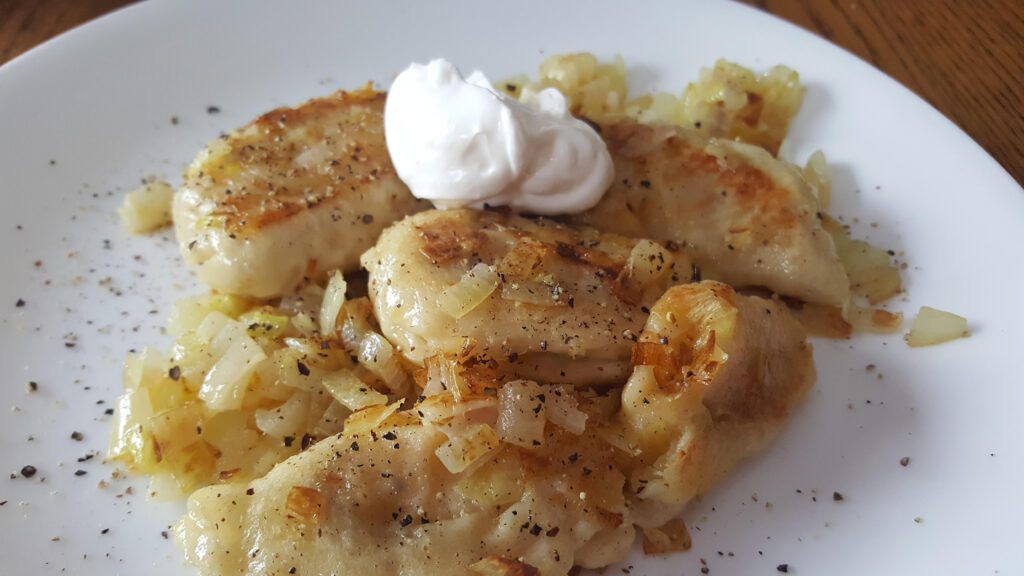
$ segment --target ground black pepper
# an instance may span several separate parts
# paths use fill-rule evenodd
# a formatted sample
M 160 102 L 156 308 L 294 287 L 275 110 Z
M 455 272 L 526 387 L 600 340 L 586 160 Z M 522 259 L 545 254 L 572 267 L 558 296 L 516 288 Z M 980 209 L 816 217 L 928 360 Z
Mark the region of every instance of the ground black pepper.
M 37 473 L 37 469 L 31 465 L 27 465 L 22 468 L 20 472 L 23 477 L 27 478 L 31 478 Z
M 789 565 L 785 563 L 781 564 L 779 564 L 776 568 L 778 572 L 783 573 L 788 573 L 789 571 Z

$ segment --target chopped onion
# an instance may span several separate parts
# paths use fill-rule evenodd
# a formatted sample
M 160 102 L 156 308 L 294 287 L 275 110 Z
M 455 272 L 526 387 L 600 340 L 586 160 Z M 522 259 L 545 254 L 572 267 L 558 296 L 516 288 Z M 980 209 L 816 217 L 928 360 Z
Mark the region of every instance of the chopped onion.
M 130 356 L 125 360 L 123 378 L 124 385 L 127 390 L 137 389 L 145 383 L 157 381 L 165 375 L 168 365 L 167 359 L 154 349 L 146 346 L 140 354 Z
M 321 305 L 324 295 L 324 289 L 317 285 L 312 283 L 303 283 L 294 294 L 282 298 L 279 305 L 282 309 L 287 310 L 293 313 L 303 313 L 310 317 L 318 316 Z
M 645 554 L 654 555 L 686 551 L 692 547 L 692 540 L 684 521 L 680 518 L 676 518 L 657 528 L 643 528 L 643 550 Z
M 570 387 L 566 386 L 550 387 L 546 397 L 546 405 L 544 411 L 547 420 L 573 434 L 578 435 L 583 433 L 586 426 L 587 414 L 578 409 L 578 402 Z
M 497 424 L 497 431 L 501 440 L 527 448 L 534 448 L 543 444 L 544 433 L 546 395 L 543 388 L 533 381 L 517 380 L 506 383 L 498 393 L 499 403 L 499 412 Z
M 300 312 L 292 317 L 292 324 L 305 336 L 313 336 L 318 332 L 317 325 L 310 316 L 303 312 Z
M 241 336 L 234 340 L 207 374 L 198 393 L 199 398 L 204 401 L 207 407 L 213 411 L 234 410 L 240 408 L 249 379 L 259 362 L 267 358 L 261 347 L 251 338 L 243 332 Z
M 322 415 L 319 421 L 312 429 L 314 434 L 320 438 L 324 438 L 335 435 L 343 431 L 345 419 L 353 412 L 338 402 L 332 402 Z
M 347 284 L 342 274 L 338 271 L 334 271 L 331 275 L 324 296 L 320 311 L 319 320 L 321 333 L 326 337 L 331 337 L 335 334 L 337 318 L 345 301 L 345 296 Z
M 499 279 L 495 268 L 483 263 L 479 263 L 463 275 L 459 282 L 443 290 L 439 297 L 438 302 L 439 307 L 454 318 L 461 318 L 473 310 L 489 298 L 498 286 Z
M 427 372 L 427 381 L 422 395 L 429 397 L 449 390 L 457 403 L 471 392 L 459 371 L 459 366 L 455 359 L 441 355 L 435 355 L 425 360 Z
M 371 431 L 376 429 L 399 409 L 401 402 L 396 402 L 389 405 L 385 405 L 371 406 L 352 413 L 346 420 L 344 426 L 344 434 L 349 437 L 367 434 Z
M 351 350 L 358 350 L 361 343 L 366 334 L 374 332 L 370 319 L 373 313 L 372 306 L 367 298 L 363 297 L 345 303 L 342 308 L 341 313 L 343 317 L 341 331 L 342 342 Z
M 478 396 L 460 401 L 456 401 L 451 394 L 446 392 L 425 398 L 416 405 L 416 411 L 420 416 L 421 422 L 433 424 L 445 424 L 456 418 L 469 421 L 492 424 L 496 422 L 498 407 L 498 399 L 492 396 Z
M 634 245 L 624 266 L 616 279 L 616 293 L 628 300 L 639 301 L 648 287 L 654 286 L 659 281 L 668 277 L 672 270 L 674 259 L 672 253 L 658 243 L 643 238 Z
M 828 210 L 831 201 L 832 175 L 823 151 L 817 150 L 809 157 L 803 170 L 804 178 L 812 188 L 816 195 L 818 202 L 819 209 L 823 211 Z
M 287 495 L 285 507 L 290 518 L 298 518 L 305 521 L 316 521 L 321 515 L 325 505 L 325 498 L 319 491 L 314 488 L 299 486 L 293 486 Z
M 322 381 L 323 386 L 340 404 L 353 411 L 359 410 L 366 407 L 386 404 L 388 399 L 385 395 L 375 390 L 357 377 L 350 371 L 344 370 L 326 375 Z
M 849 338 L 852 332 L 853 327 L 844 316 L 849 315 L 849 311 L 855 307 L 849 303 L 845 309 L 829 305 L 805 302 L 793 309 L 794 316 L 801 324 L 809 335 L 831 338 Z
M 223 331 L 225 327 L 233 323 L 230 317 L 220 312 L 214 312 L 208 313 L 196 329 L 195 333 L 204 343 L 210 343 Z
M 188 332 L 196 330 L 211 311 L 206 305 L 206 297 L 193 297 L 178 300 L 174 305 L 167 321 L 167 330 L 170 335 L 177 338 Z
M 397 394 L 403 394 L 408 384 L 408 377 L 401 364 L 390 342 L 379 334 L 375 333 L 365 334 L 360 344 L 358 354 L 359 362 L 372 373 L 382 380 L 389 390 Z
M 148 391 L 144 389 L 126 390 L 118 400 L 113 418 L 112 433 L 108 449 L 108 458 L 132 461 L 138 465 L 142 465 L 146 441 L 143 425 L 152 415 L 152 410 L 149 400 Z
M 471 424 L 449 432 L 449 441 L 435 451 L 436 456 L 451 473 L 461 473 L 471 466 L 480 462 L 486 457 L 496 451 L 499 446 L 499 439 L 493 428 L 485 424 Z
M 920 309 L 906 338 L 907 343 L 913 347 L 933 345 L 968 336 L 969 332 L 966 318 L 952 313 L 924 306 Z
M 851 292 L 864 297 L 872 304 L 877 304 L 899 293 L 902 289 L 899 271 L 891 261 L 889 253 L 866 242 L 852 239 L 842 224 L 827 216 L 823 221 L 823 227 L 832 237 L 837 253 L 849 277 Z
M 255 339 L 265 342 L 270 340 L 274 340 L 284 335 L 289 325 L 289 317 L 274 312 L 272 308 L 258 308 L 245 313 L 239 316 L 238 322 L 245 326 L 249 335 Z
M 310 396 L 308 392 L 302 391 L 296 391 L 288 400 L 275 409 L 255 410 L 255 421 L 258 429 L 268 435 L 277 438 L 283 438 L 287 436 L 297 436 L 303 429 L 310 409 Z
M 859 332 L 887 334 L 899 331 L 902 325 L 902 314 L 879 309 L 865 308 L 849 302 L 844 309 L 844 316 L 855 331 Z
M 141 187 L 128 193 L 125 197 L 122 204 L 117 210 L 123 227 L 131 234 L 144 234 L 158 229 L 171 223 L 171 206 L 174 192 L 170 184 L 164 181 L 155 181 L 147 183 Z

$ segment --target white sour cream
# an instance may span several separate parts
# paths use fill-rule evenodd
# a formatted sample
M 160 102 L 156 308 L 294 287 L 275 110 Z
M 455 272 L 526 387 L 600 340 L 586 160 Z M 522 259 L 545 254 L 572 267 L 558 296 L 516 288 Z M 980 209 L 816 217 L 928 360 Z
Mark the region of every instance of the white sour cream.
M 384 125 L 387 147 L 398 175 L 418 198 L 430 200 L 437 208 L 508 206 L 515 211 L 543 215 L 580 213 L 596 205 L 611 183 L 615 171 L 605 143 L 591 127 L 570 115 L 565 98 L 557 89 L 542 90 L 532 105 L 526 105 L 498 92 L 478 70 L 465 79 L 452 63 L 439 58 L 425 65 L 413 64 L 395 78 L 386 100 Z

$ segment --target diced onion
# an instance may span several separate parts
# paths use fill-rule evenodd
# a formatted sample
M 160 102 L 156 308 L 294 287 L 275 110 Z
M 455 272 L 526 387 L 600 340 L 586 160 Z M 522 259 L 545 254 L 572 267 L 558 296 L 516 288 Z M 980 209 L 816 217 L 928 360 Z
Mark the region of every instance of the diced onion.
M 181 336 L 188 332 L 196 330 L 211 311 L 205 304 L 206 297 L 192 297 L 178 300 L 174 305 L 167 321 L 167 330 L 170 335 L 176 338 Z
M 643 528 L 643 550 L 645 554 L 654 555 L 686 551 L 692 547 L 692 540 L 684 521 L 679 517 L 658 528 Z
M 324 438 L 335 435 L 343 431 L 345 419 L 351 414 L 351 410 L 337 402 L 332 402 L 322 415 L 319 421 L 313 428 L 313 433 L 320 438 Z
M 466 421 L 495 424 L 498 410 L 498 401 L 496 397 L 483 395 L 457 401 L 447 392 L 425 398 L 416 405 L 416 411 L 423 423 L 438 424 L 445 424 L 456 418 L 460 418 Z
M 485 424 L 472 424 L 449 433 L 449 441 L 438 448 L 435 453 L 444 466 L 452 473 L 461 473 L 494 452 L 499 446 L 499 439 L 493 428 Z
M 498 286 L 499 279 L 495 268 L 483 263 L 479 263 L 463 275 L 459 282 L 443 290 L 439 297 L 438 302 L 439 307 L 454 318 L 461 318 L 473 310 L 489 298 Z
M 469 387 L 459 372 L 458 363 L 454 359 L 440 355 L 436 355 L 426 359 L 425 363 L 427 371 L 427 381 L 422 395 L 429 397 L 449 390 L 457 403 L 470 393 Z
M 386 404 L 388 399 L 385 395 L 375 390 L 357 377 L 351 371 L 341 371 L 326 375 L 322 381 L 323 387 L 342 405 L 352 411 L 356 411 L 366 407 Z
M 227 326 L 233 322 L 228 316 L 220 312 L 209 312 L 204 318 L 195 331 L 196 335 L 205 343 L 211 343 L 224 329 Z
M 322 513 L 325 503 L 325 498 L 319 491 L 314 488 L 299 486 L 293 486 L 287 495 L 285 507 L 288 513 L 289 517 L 298 518 L 307 521 L 316 521 Z
M 937 344 L 964 337 L 969 335 L 967 319 L 958 315 L 926 306 L 920 307 L 920 309 L 906 338 L 907 343 L 913 347 L 917 347 Z
M 139 465 L 143 465 L 142 458 L 145 446 L 145 435 L 142 424 L 152 416 L 152 409 L 150 404 L 147 390 L 143 389 L 127 390 L 118 400 L 113 418 L 112 433 L 108 450 L 108 456 L 113 459 L 133 461 Z
M 363 297 L 345 303 L 341 309 L 342 320 L 341 335 L 343 343 L 351 350 L 358 350 L 361 343 L 366 334 L 374 332 L 370 319 L 372 315 L 372 307 L 368 299 Z
M 578 435 L 583 433 L 586 426 L 587 414 L 578 409 L 578 402 L 570 387 L 560 386 L 558 387 L 549 387 L 549 391 L 546 395 L 546 405 L 544 411 L 547 420 L 573 434 Z
M 528 448 L 534 448 L 543 444 L 544 433 L 546 395 L 540 385 L 531 381 L 517 380 L 506 383 L 499 392 L 499 412 L 497 424 L 497 432 L 502 441 Z
M 805 180 L 809 183 L 816 194 L 820 210 L 828 210 L 831 201 L 832 175 L 823 151 L 817 149 L 808 159 L 803 171 Z
M 244 334 L 232 343 L 210 370 L 197 394 L 211 410 L 218 411 L 238 409 L 242 403 L 248 381 L 256 367 L 266 356 L 261 347 L 249 336 Z
M 174 192 L 172 187 L 166 181 L 156 181 L 148 183 L 126 195 L 121 206 L 117 210 L 125 230 L 133 234 L 144 234 L 158 229 L 171 223 L 171 206 Z
M 655 286 L 661 280 L 668 277 L 671 272 L 674 260 L 672 253 L 658 243 L 643 238 L 637 242 L 632 249 L 625 265 L 616 279 L 616 292 L 628 300 L 639 301 L 648 287 Z
M 898 332 L 902 326 L 902 314 L 890 312 L 886 310 L 867 308 L 850 303 L 844 309 L 844 316 L 854 330 L 858 332 L 888 334 Z
M 866 242 L 851 238 L 841 224 L 827 216 L 823 222 L 823 227 L 832 237 L 838 255 L 849 277 L 851 292 L 864 297 L 872 304 L 877 304 L 899 293 L 902 289 L 899 271 L 892 263 L 889 253 Z
M 386 386 L 394 393 L 401 394 L 406 390 L 408 383 L 408 377 L 401 364 L 390 342 L 378 333 L 371 333 L 364 336 L 360 344 L 358 354 L 359 362 L 372 373 L 383 381 Z
M 346 420 L 344 426 L 344 434 L 349 437 L 368 434 L 371 430 L 375 430 L 386 420 L 399 409 L 401 402 L 396 402 L 389 405 L 381 405 L 368 407 L 352 413 Z
M 139 355 L 131 355 L 125 360 L 123 380 L 126 390 L 133 390 L 138 388 L 145 382 L 150 382 L 158 379 L 164 375 L 168 367 L 167 359 L 162 356 L 159 352 L 147 346 Z
M 258 308 L 245 313 L 239 316 L 238 322 L 246 327 L 248 334 L 259 341 L 275 340 L 285 334 L 289 325 L 289 317 L 279 314 L 274 313 L 272 309 Z
M 296 391 L 286 402 L 274 409 L 256 410 L 255 415 L 255 420 L 257 428 L 264 433 L 276 438 L 282 438 L 286 436 L 296 436 L 304 427 L 310 407 L 310 397 L 308 392 L 302 391 Z
M 311 336 L 318 333 L 317 326 L 311 317 L 303 312 L 301 312 L 292 317 L 292 324 L 305 336 Z
M 342 274 L 338 271 L 334 271 L 331 275 L 324 296 L 320 311 L 319 320 L 321 333 L 326 337 L 330 337 L 335 334 L 337 318 L 345 301 L 345 296 L 347 284 Z

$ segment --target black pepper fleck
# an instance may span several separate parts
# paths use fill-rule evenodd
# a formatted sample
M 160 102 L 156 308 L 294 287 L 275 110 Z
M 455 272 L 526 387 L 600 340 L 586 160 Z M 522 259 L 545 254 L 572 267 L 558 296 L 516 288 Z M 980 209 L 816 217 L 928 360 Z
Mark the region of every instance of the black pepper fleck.
M 308 366 L 301 361 L 296 361 L 298 372 L 303 376 L 309 376 L 310 372 Z
M 843 501 L 844 497 L 841 493 L 837 492 L 833 492 L 833 501 L 838 502 Z
M 178 381 L 181 375 L 181 370 L 179 366 L 174 366 L 169 369 L 168 374 L 169 378 L 174 381 Z
M 789 565 L 785 563 L 781 564 L 779 564 L 776 568 L 777 571 L 781 573 L 788 573 L 789 571 Z
M 71 439 L 77 441 L 82 441 L 84 437 L 82 433 L 77 431 L 73 431 L 70 436 Z
M 37 469 L 31 465 L 27 465 L 22 468 L 20 472 L 23 477 L 27 478 L 31 478 L 37 473 Z

